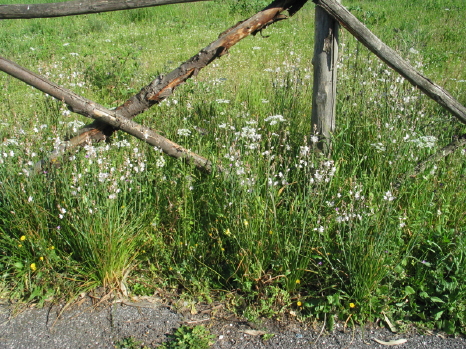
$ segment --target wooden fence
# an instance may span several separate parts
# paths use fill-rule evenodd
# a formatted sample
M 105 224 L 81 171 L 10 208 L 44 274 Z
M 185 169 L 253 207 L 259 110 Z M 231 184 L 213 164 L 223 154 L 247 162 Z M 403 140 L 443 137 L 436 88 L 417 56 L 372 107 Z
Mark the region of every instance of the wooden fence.
M 99 141 L 111 136 L 117 130 L 122 130 L 154 146 L 161 148 L 167 155 L 192 161 L 196 167 L 211 172 L 213 164 L 209 160 L 184 148 L 160 135 L 156 132 L 133 121 L 132 118 L 170 96 L 177 87 L 188 79 L 197 75 L 199 71 L 216 59 L 227 53 L 228 49 L 247 36 L 256 34 L 276 22 L 287 19 L 301 9 L 308 0 L 275 0 L 268 6 L 250 18 L 238 23 L 219 35 L 218 39 L 207 46 L 167 75 L 160 75 L 120 106 L 111 110 L 55 84 L 44 77 L 30 71 L 7 59 L 0 56 L 0 70 L 66 103 L 70 110 L 87 117 L 95 121 L 81 129 L 77 135 L 66 142 L 51 154 L 48 160 L 52 160 L 60 156 L 71 148 L 92 141 Z M 466 124 L 466 109 L 445 90 L 422 75 L 379 39 L 336 0 L 312 0 L 316 5 L 316 27 L 315 34 L 313 112 L 311 121 L 316 131 L 321 137 L 320 148 L 325 151 L 330 151 L 330 138 L 335 126 L 336 82 L 336 64 L 339 24 L 344 27 L 383 61 L 431 98 L 448 110 L 462 122 Z M 19 5 L 0 5 L 0 19 L 35 18 L 65 16 L 161 5 L 209 0 L 80 0 L 53 4 Z M 466 142 L 466 137 L 462 137 L 443 149 L 440 156 L 444 156 Z M 283 14 L 287 10 L 288 15 Z

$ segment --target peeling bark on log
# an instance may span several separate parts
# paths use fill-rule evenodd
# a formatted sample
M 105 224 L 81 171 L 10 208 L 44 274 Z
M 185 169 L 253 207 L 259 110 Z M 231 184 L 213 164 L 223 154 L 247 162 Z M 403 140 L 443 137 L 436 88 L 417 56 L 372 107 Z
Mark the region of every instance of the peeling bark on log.
M 78 0 L 76 1 L 69 1 L 57 3 L 37 4 L 28 4 L 0 5 L 0 19 L 20 19 L 43 18 L 57 17 L 97 13 L 122 10 L 156 6 L 171 4 L 205 1 L 213 1 L 211 0 Z
M 385 44 L 362 23 L 344 7 L 334 0 L 313 0 L 313 2 L 320 6 L 343 25 L 350 33 L 388 65 L 417 87 L 428 96 L 448 110 L 463 123 L 466 123 L 466 108 L 441 87 L 432 82 L 417 71 L 407 62 L 400 57 L 395 51 Z
M 0 70 L 1 70 L 13 76 L 67 104 L 73 112 L 95 119 L 98 122 L 123 131 L 154 146 L 161 148 L 164 153 L 175 158 L 183 158 L 193 162 L 196 167 L 210 172 L 212 169 L 212 164 L 206 159 L 165 138 L 152 130 L 120 115 L 117 110 L 109 110 L 102 106 L 76 94 L 64 88 L 54 84 L 43 77 L 31 72 L 8 60 L 0 56 Z M 72 145 L 66 142 L 50 158 L 55 158 L 62 155 Z M 89 133 L 78 136 L 81 143 L 88 142 L 93 133 L 99 132 L 95 129 Z M 36 164 L 36 170 L 40 169 L 43 162 Z
M 200 70 L 208 65 L 214 60 L 226 54 L 230 48 L 242 39 L 251 34 L 254 35 L 267 26 L 285 18 L 280 13 L 286 10 L 293 14 L 302 7 L 308 0 L 277 0 L 261 11 L 247 20 L 239 23 L 221 34 L 217 40 L 213 42 L 167 75 L 161 75 L 146 86 L 137 94 L 116 109 L 121 116 L 129 119 L 145 111 L 155 104 L 159 103 L 172 94 L 175 88 L 191 77 L 196 76 Z M 81 139 L 91 139 L 95 141 L 99 141 L 111 136 L 114 131 L 113 128 L 99 122 L 95 122 L 85 126 L 77 136 L 69 140 L 71 146 L 78 146 L 82 143 Z M 87 133 L 88 137 L 81 138 L 83 133 Z

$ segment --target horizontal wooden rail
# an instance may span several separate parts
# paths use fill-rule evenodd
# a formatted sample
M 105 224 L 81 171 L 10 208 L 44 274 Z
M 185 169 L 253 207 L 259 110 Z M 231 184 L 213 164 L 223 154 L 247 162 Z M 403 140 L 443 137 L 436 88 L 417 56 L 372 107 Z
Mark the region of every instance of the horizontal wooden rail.
M 320 6 L 332 16 L 364 45 L 388 65 L 408 80 L 412 84 L 416 86 L 429 97 L 441 105 L 449 111 L 462 122 L 466 124 L 466 108 L 441 87 L 434 83 L 417 71 L 407 62 L 400 57 L 395 51 L 385 44 L 362 23 L 344 7 L 334 0 L 313 0 L 313 2 Z
M 43 18 L 57 17 L 78 15 L 105 12 L 132 9 L 172 4 L 205 1 L 213 1 L 211 0 L 77 0 L 56 3 L 36 4 L 26 4 L 0 5 L 0 19 L 20 19 Z

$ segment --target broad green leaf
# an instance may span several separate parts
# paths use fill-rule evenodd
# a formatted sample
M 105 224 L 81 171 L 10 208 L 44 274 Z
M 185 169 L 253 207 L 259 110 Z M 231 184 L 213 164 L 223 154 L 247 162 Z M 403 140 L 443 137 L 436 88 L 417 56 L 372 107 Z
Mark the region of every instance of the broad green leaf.
M 431 299 L 431 301 L 435 302 L 444 303 L 444 301 L 439 298 L 434 296 L 434 297 L 429 298 Z
M 415 290 L 410 286 L 406 286 L 405 289 L 405 295 L 408 295 L 415 294 Z
M 19 262 L 15 262 L 17 263 L 14 263 L 14 267 L 20 269 L 22 269 L 24 267 L 23 263 Z

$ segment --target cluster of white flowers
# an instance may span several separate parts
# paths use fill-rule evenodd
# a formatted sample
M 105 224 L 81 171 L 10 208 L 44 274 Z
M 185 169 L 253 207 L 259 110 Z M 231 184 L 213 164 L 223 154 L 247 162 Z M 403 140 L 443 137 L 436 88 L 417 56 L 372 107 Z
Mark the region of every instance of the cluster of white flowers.
M 115 142 L 113 144 L 114 147 L 121 148 L 131 147 L 131 144 L 125 139 L 123 139 L 123 140 Z
M 434 136 L 422 136 L 418 138 L 410 140 L 412 142 L 418 147 L 421 148 L 431 148 L 435 147 L 437 140 L 438 139 Z
M 274 116 L 270 116 L 265 119 L 265 122 L 268 122 L 270 126 L 283 122 L 287 121 L 286 120 L 282 115 L 272 115 Z
M 231 125 L 230 125 L 227 123 L 221 123 L 223 124 L 219 124 L 218 127 L 219 128 L 224 129 L 228 129 L 233 131 L 236 130 L 235 126 Z
M 66 123 L 66 126 L 74 133 L 76 133 L 79 129 L 85 125 L 85 123 L 81 121 L 77 120 L 76 120 Z
M 252 127 L 246 126 L 247 127 L 242 127 L 241 131 L 236 133 L 236 135 L 241 137 L 241 138 L 250 140 L 254 142 L 260 141 L 261 137 L 262 137 L 261 134 L 257 133 L 258 130 L 257 129 Z
M 391 201 L 395 200 L 397 198 L 390 192 L 392 191 L 387 191 L 384 196 L 383 199 L 390 202 Z
M 166 162 L 163 156 L 161 156 L 157 158 L 156 163 L 156 167 L 161 168 L 163 168 L 164 167 Z
M 280 184 L 283 185 L 287 185 L 288 183 L 288 182 L 285 175 L 282 171 L 278 171 L 280 172 L 273 177 L 275 178 L 269 177 L 267 180 L 267 184 L 270 186 L 276 186 Z M 290 172 L 288 168 L 286 172 Z
M 62 219 L 63 219 L 65 214 L 66 214 L 67 210 L 64 208 L 60 206 L 58 206 L 59 212 L 60 212 L 59 214 L 59 218 Z
M 334 165 L 334 161 L 328 160 L 330 161 L 326 161 L 322 162 L 320 168 L 316 170 L 312 177 L 310 178 L 310 182 L 314 184 L 315 183 L 322 183 L 322 182 L 326 183 L 330 182 L 336 171 L 336 167 Z
M 380 152 L 385 152 L 386 150 L 386 148 L 384 144 L 380 142 L 378 143 L 372 143 L 371 146 L 373 146 L 376 150 L 377 152 L 382 153 Z
M 189 136 L 191 135 L 191 131 L 188 129 L 178 129 L 177 132 L 178 135 L 183 136 Z
M 309 155 L 311 148 L 308 146 L 301 146 L 300 149 L 300 156 L 304 157 L 308 155 Z
M 343 213 L 343 214 L 336 217 L 336 222 L 339 223 L 349 222 L 353 220 L 362 220 L 362 215 L 358 213 L 354 213 L 348 212 L 350 213 Z

